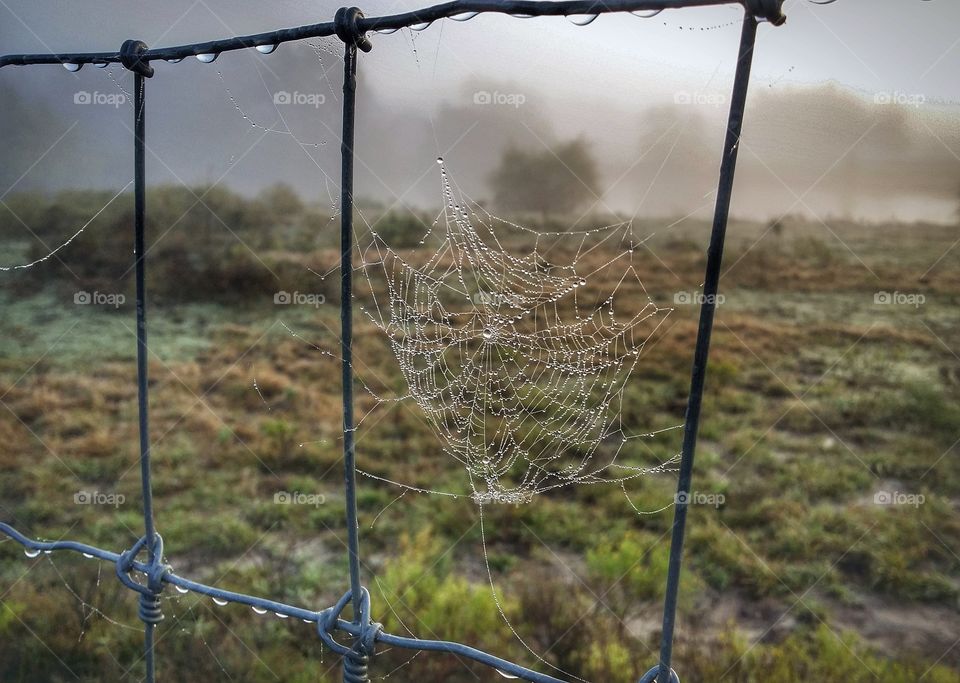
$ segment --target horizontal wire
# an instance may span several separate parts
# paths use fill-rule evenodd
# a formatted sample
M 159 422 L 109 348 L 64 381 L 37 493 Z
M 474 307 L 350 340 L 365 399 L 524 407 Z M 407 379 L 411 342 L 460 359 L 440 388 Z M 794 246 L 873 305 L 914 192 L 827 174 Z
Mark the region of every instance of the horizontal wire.
M 740 5 L 774 23 L 782 21 L 780 10 L 781 0 L 486 0 L 453 0 L 448 2 L 404 13 L 358 19 L 356 27 L 360 32 L 392 30 L 424 24 L 445 18 L 486 13 L 507 14 L 525 17 L 544 16 L 592 15 L 726 5 Z M 288 42 L 336 35 L 335 22 L 325 22 L 230 38 L 163 48 L 148 49 L 139 56 L 142 61 L 166 60 L 177 61 L 191 56 L 220 53 L 263 46 L 274 46 Z M 46 64 L 91 64 L 104 65 L 121 62 L 120 51 L 100 52 L 28 54 L 3 55 L 0 59 L 0 66 Z
M 168 570 L 162 577 L 163 582 L 187 591 L 207 596 L 217 600 L 241 604 L 287 617 L 299 618 L 305 622 L 317 624 L 325 643 L 332 645 L 329 630 L 340 630 L 356 638 L 366 636 L 367 627 L 340 618 L 340 612 L 346 603 L 343 598 L 334 606 L 318 612 L 256 596 L 230 591 L 184 578 Z M 378 642 L 402 649 L 445 652 L 461 656 L 533 683 L 565 683 L 559 679 L 539 673 L 482 651 L 459 643 L 397 636 L 386 633 L 376 628 L 375 638 Z M 117 565 L 122 559 L 122 554 L 87 544 L 73 541 L 38 541 L 29 538 L 7 523 L 0 523 L 0 532 L 29 550 L 48 552 L 59 551 L 72 551 Z M 146 575 L 151 571 L 151 565 L 134 559 L 130 564 L 131 569 Z

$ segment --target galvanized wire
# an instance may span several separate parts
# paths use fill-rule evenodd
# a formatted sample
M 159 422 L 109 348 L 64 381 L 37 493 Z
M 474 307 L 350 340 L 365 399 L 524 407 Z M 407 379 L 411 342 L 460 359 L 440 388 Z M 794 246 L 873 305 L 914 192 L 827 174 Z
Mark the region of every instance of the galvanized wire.
M 30 551 L 68 551 L 81 553 L 113 564 L 120 582 L 139 594 L 139 615 L 145 626 L 144 648 L 147 683 L 155 681 L 154 629 L 162 619 L 161 593 L 166 583 L 205 596 L 315 623 L 321 641 L 342 658 L 344 683 L 368 683 L 376 643 L 412 650 L 450 653 L 496 669 L 505 674 L 536 683 L 563 683 L 559 680 L 460 643 L 395 636 L 384 632 L 381 625 L 371 620 L 370 595 L 361 582 L 357 515 L 352 362 L 352 314 L 353 171 L 358 50 L 366 52 L 373 46 L 366 36 L 369 31 L 398 29 L 451 17 L 489 12 L 529 16 L 595 14 L 733 4 L 743 5 L 745 13 L 724 148 L 704 285 L 704 298 L 694 355 L 681 458 L 664 609 L 660 662 L 640 678 L 640 683 L 680 683 L 676 673 L 670 669 L 686 520 L 697 436 L 724 243 L 758 21 L 782 24 L 782 0 L 457 0 L 401 14 L 367 18 L 356 8 L 340 8 L 333 21 L 252 35 L 152 50 L 139 41 L 127 40 L 118 52 L 0 56 L 0 66 L 39 64 L 97 64 L 120 63 L 134 74 L 135 261 L 138 407 L 144 536 L 129 550 L 119 553 L 72 541 L 45 542 L 31 539 L 7 523 L 0 523 L 0 532 Z M 222 52 L 330 35 L 337 35 L 344 43 L 341 204 L 341 331 L 344 461 L 350 588 L 334 606 L 318 611 L 227 590 L 180 577 L 164 562 L 163 543 L 154 522 L 150 459 L 145 227 L 145 82 L 155 73 L 150 61 L 175 61 L 187 56 Z M 352 642 L 346 646 L 333 636 L 340 631 Z M 351 621 L 340 616 L 349 603 L 352 607 Z

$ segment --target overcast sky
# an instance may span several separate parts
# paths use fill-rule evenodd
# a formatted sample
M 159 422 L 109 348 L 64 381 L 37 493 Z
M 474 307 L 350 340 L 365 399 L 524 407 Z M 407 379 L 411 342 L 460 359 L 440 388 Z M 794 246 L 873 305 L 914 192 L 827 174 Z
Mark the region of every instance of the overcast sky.
M 652 106 L 676 104 L 685 94 L 703 98 L 692 123 L 683 128 L 684 141 L 721 126 L 733 71 L 741 11 L 735 7 L 667 11 L 652 19 L 609 14 L 582 28 L 563 18 L 522 19 L 484 14 L 468 22 L 441 21 L 423 31 L 373 36 L 374 50 L 361 58 L 360 192 L 422 204 L 428 201 L 432 176 L 410 189 L 408 180 L 428 172 L 437 154 L 448 152 L 475 196 L 485 193 L 484 178 L 507 140 L 536 145 L 577 135 L 589 137 L 609 166 L 605 171 L 614 207 L 638 193 L 629 174 L 642 151 Z M 839 0 L 823 7 L 804 0 L 787 0 L 785 27 L 761 26 L 752 87 L 753 102 L 768 103 L 747 123 L 758 148 L 776 148 L 769 138 L 789 138 L 790 109 L 764 96 L 786 94 L 808 136 L 821 124 L 829 141 L 819 158 L 806 158 L 806 176 L 794 179 L 789 158 L 766 163 L 784 184 L 801 186 L 830 167 L 847 138 L 829 138 L 837 118 L 847 119 L 851 101 L 841 98 L 811 121 L 809 107 L 790 93 L 821 93 L 823 84 L 838 84 L 871 106 L 884 96 L 903 100 L 900 125 L 910 134 L 890 155 L 929 145 L 931 160 L 926 168 L 941 205 L 917 216 L 934 219 L 948 214 L 943 187 L 960 185 L 960 3 L 953 0 Z M 285 45 L 268 57 L 248 51 L 225 55 L 209 66 L 191 59 L 177 65 L 159 64 L 149 90 L 151 179 L 166 182 L 220 181 L 242 190 L 255 190 L 275 179 L 290 182 L 306 193 L 329 185 L 324 175 L 335 177 L 340 45 L 329 38 L 317 50 L 305 44 Z M 0 141 L 11 148 L 5 180 L 19 189 L 74 184 L 121 187 L 129 174 L 129 107 L 73 107 L 77 93 L 121 94 L 129 80 L 121 70 L 84 68 L 78 75 L 53 67 L 8 67 L 0 71 L 0 89 L 11 103 L 4 117 Z M 138 38 L 152 46 L 170 45 L 329 20 L 339 3 L 311 0 L 193 0 L 135 1 L 0 0 L 0 51 L 7 53 L 116 49 L 127 38 Z M 279 111 L 272 100 L 280 92 L 322 95 L 323 104 Z M 364 3 L 367 15 L 390 13 L 422 4 L 406 1 Z M 474 107 L 478 91 L 515 98 L 494 110 Z M 877 115 L 864 109 L 849 126 L 853 142 L 872 125 Z M 689 209 L 688 198 L 667 195 L 657 212 Z M 704 138 L 704 164 L 710 170 L 720 140 Z M 911 203 L 906 198 L 895 207 L 869 202 L 875 213 L 896 213 Z M 249 121 L 290 130 L 296 135 L 264 134 Z M 848 210 L 834 200 L 822 194 L 822 210 Z M 888 143 L 874 131 L 865 145 Z M 54 145 L 53 151 L 31 169 L 38 155 Z M 793 146 L 808 151 L 811 145 L 803 138 Z

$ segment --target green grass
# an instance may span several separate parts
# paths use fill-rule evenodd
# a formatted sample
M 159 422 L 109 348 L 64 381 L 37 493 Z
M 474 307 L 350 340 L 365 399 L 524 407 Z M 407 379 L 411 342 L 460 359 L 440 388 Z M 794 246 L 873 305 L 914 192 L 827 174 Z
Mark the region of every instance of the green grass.
M 960 626 L 960 522 L 956 513 L 960 482 L 955 450 L 960 431 L 960 382 L 957 256 L 950 253 L 922 283 L 918 278 L 956 237 L 936 227 L 834 225 L 863 263 L 814 224 L 795 223 L 750 249 L 763 225 L 734 224 L 724 288 L 729 299 L 719 308 L 693 488 L 723 502 L 691 507 L 675 667 L 684 681 L 956 681 L 960 675 L 960 655 L 950 647 Z M 223 197 L 221 208 L 246 200 L 232 216 L 252 235 L 274 210 L 284 229 L 257 247 L 267 266 L 238 261 L 242 268 L 294 268 L 252 281 L 242 298 L 218 293 L 235 254 L 195 215 L 201 237 L 190 275 L 209 292 L 178 296 L 172 282 L 152 282 L 159 299 L 150 312 L 152 429 L 157 519 L 172 566 L 187 576 L 321 610 L 346 590 L 338 363 L 315 347 L 337 350 L 337 301 L 316 308 L 273 305 L 273 289 L 329 292 L 337 274 L 322 282 L 303 266 L 323 271 L 335 256 L 331 234 L 316 231 L 317 211 L 277 197 L 252 200 Z M 502 608 L 518 634 L 550 663 L 593 681 L 632 682 L 655 662 L 672 510 L 673 475 L 663 474 L 619 486 L 586 486 L 549 493 L 521 507 L 486 507 L 482 519 L 471 501 L 419 494 L 359 476 L 363 570 L 378 618 L 394 633 L 459 639 L 544 670 L 508 628 L 493 599 L 487 564 Z M 0 340 L 0 515 L 34 537 L 78 539 L 121 551 L 141 534 L 132 304 L 127 279 L 116 281 L 129 300 L 117 310 L 72 303 L 77 290 L 108 292 L 95 272 L 78 266 L 103 239 L 96 231 L 42 271 L 4 275 L 0 287 L 4 334 Z M 6 681 L 53 680 L 119 680 L 129 666 L 137 677 L 140 637 L 134 598 L 93 561 L 55 555 L 28 560 L 14 543 L 0 541 L 0 678 Z M 162 676 L 195 680 L 339 681 L 335 656 L 324 656 L 310 627 L 167 591 L 158 660 Z M 375 404 L 358 389 L 358 437 L 359 467 L 377 476 L 435 490 L 465 492 L 465 479 L 413 402 Z M 623 420 L 632 429 L 660 429 L 683 422 L 697 309 L 678 305 L 624 395 Z M 635 257 L 652 298 L 665 304 L 700 281 L 702 224 L 681 224 L 672 236 L 649 243 L 669 272 L 648 254 Z M 388 652 L 376 660 L 376 673 L 398 681 L 471 681 L 492 675 L 449 657 Z M 356 341 L 358 377 L 386 396 L 404 392 L 402 379 L 378 332 L 358 319 Z M 676 429 L 624 448 L 625 462 L 656 463 L 677 452 L 682 434 Z M 875 291 L 924 292 L 921 308 L 874 304 Z M 124 495 L 118 507 L 73 504 L 80 490 Z M 418 221 L 401 215 L 386 218 L 381 233 L 403 239 Z M 922 505 L 877 505 L 878 491 L 924 496 Z M 281 491 L 324 497 L 317 505 L 276 504 Z M 124 250 L 106 251 L 102 266 L 115 269 Z M 196 264 L 227 254 L 214 271 Z M 11 254 L 36 251 L 14 240 Z

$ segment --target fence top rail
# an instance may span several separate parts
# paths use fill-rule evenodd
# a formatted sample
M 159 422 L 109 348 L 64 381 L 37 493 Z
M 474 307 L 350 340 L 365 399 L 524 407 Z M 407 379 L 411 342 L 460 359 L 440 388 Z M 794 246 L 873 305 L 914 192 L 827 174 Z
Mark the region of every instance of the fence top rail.
M 783 0 L 452 0 L 447 2 L 408 12 L 376 17 L 359 17 L 355 28 L 362 34 L 371 31 L 390 31 L 429 23 L 446 18 L 467 18 L 484 13 L 508 14 L 521 17 L 591 15 L 625 12 L 651 12 L 671 9 L 728 5 L 740 5 L 758 19 L 778 25 L 786 21 L 782 11 Z M 337 35 L 337 27 L 335 21 L 330 21 L 261 33 L 170 47 L 147 49 L 139 55 L 141 61 L 165 60 L 175 62 L 191 56 L 220 53 L 263 46 L 273 46 L 292 41 Z M 15 54 L 0 56 L 0 67 L 15 65 L 56 64 L 70 65 L 78 68 L 84 64 L 106 65 L 123 61 L 119 50 L 102 52 Z

